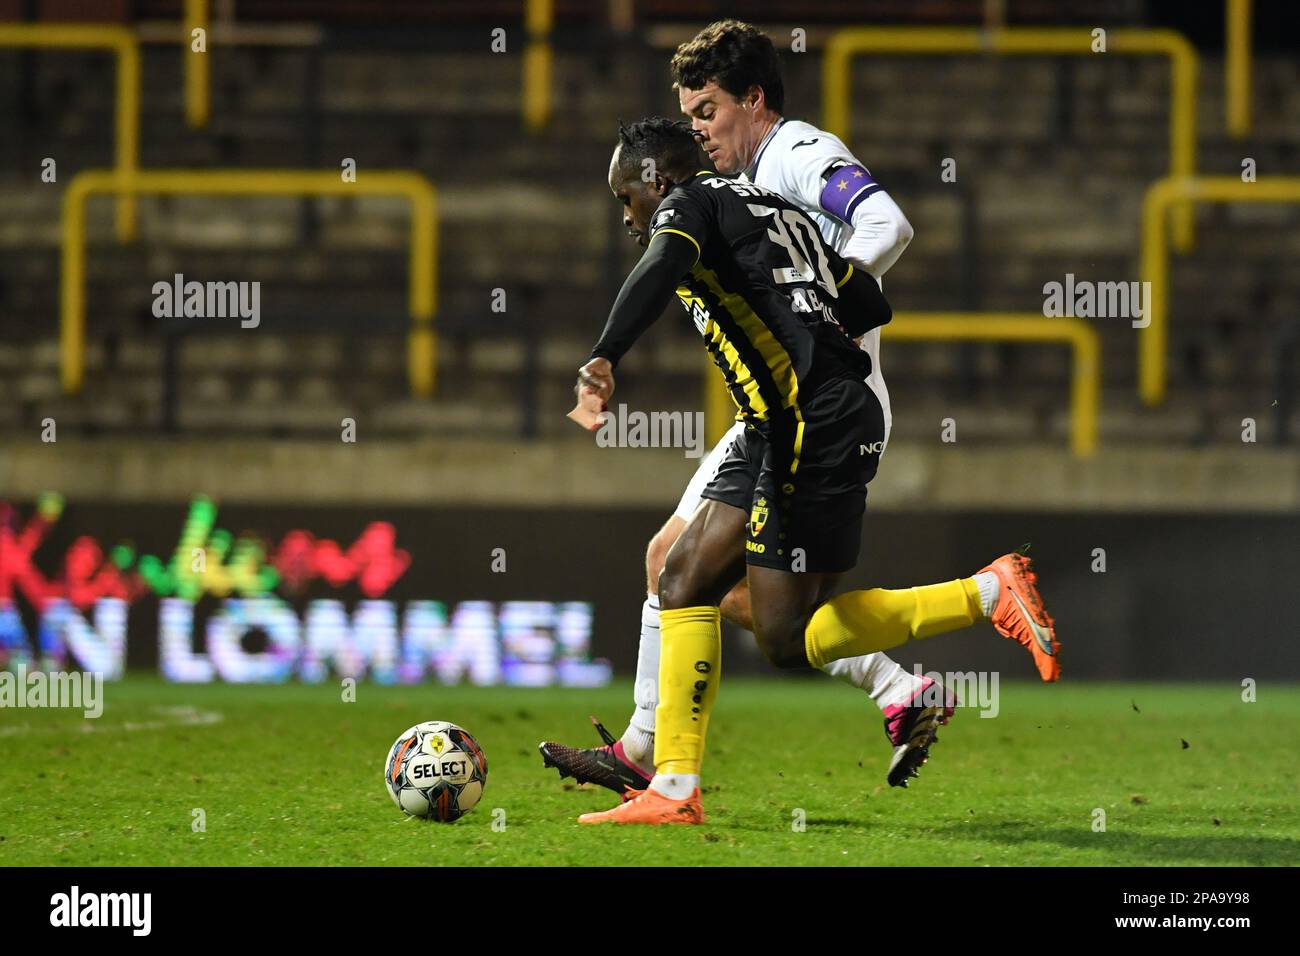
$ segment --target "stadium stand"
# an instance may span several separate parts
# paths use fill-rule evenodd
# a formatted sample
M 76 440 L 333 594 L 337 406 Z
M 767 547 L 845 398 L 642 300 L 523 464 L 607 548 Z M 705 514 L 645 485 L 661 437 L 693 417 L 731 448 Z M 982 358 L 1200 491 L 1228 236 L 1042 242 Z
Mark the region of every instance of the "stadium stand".
M 79 170 L 112 167 L 114 98 L 110 57 L 0 49 L 0 200 L 7 212 L 0 229 L 0 431 L 28 431 L 49 413 L 71 430 L 91 435 L 169 429 L 191 434 L 327 435 L 345 414 L 365 414 L 373 434 L 536 437 L 566 430 L 559 408 L 635 250 L 623 235 L 603 182 L 617 117 L 676 112 L 663 63 L 669 48 L 711 15 L 708 4 L 657 2 L 638 7 L 658 45 L 622 37 L 584 3 L 556 3 L 553 119 L 541 134 L 527 135 L 520 120 L 520 66 L 488 51 L 488 30 L 501 23 L 513 44 L 525 41 L 516 3 L 388 3 L 392 29 L 346 29 L 367 5 L 340 0 L 284 1 L 239 11 L 240 23 L 305 25 L 316 43 L 213 45 L 211 121 L 201 130 L 185 125 L 180 44 L 147 43 L 143 49 L 142 167 L 336 167 L 349 156 L 365 169 L 414 169 L 438 184 L 441 218 L 438 395 L 413 399 L 405 376 L 407 210 L 399 200 L 141 197 L 139 240 L 118 244 L 108 198 L 89 207 L 87 375 L 80 395 L 59 394 L 59 219 L 62 188 Z M 1168 66 L 1151 60 L 1043 57 L 865 58 L 853 67 L 854 147 L 909 214 L 917 237 L 885 283 L 898 311 L 1039 311 L 1045 281 L 1137 278 L 1142 195 L 1168 169 Z M 1195 251 L 1172 262 L 1170 399 L 1152 410 L 1136 398 L 1136 336 L 1125 319 L 1094 319 L 1102 347 L 1104 444 L 1239 442 L 1242 416 L 1259 416 L 1263 440 L 1300 443 L 1297 391 L 1300 207 L 1200 207 Z M 925 434 L 954 409 L 982 442 L 1065 442 L 1069 352 L 1020 343 L 899 343 L 884 350 L 898 441 Z M 1202 49 L 1197 111 L 1199 171 L 1235 174 L 1247 155 L 1264 171 L 1294 169 L 1300 144 L 1300 63 L 1262 51 L 1255 57 L 1255 128 L 1244 144 L 1225 130 L 1222 49 Z M 692 329 L 673 312 L 629 360 L 619 386 L 645 408 L 698 408 L 704 361 Z M 167 327 L 150 313 L 152 282 L 177 273 L 200 279 L 254 278 L 263 284 L 263 324 L 256 335 L 231 327 Z M 789 115 L 821 119 L 820 42 L 850 3 L 826 3 L 810 28 L 809 52 L 787 55 Z M 1074 22 L 1136 23 L 1141 4 L 1080 3 Z M 117 3 L 121 21 L 179 20 L 180 3 Z M 968 16 L 978 23 L 980 3 L 923 4 L 910 22 Z M 1061 23 L 1048 4 L 1009 4 L 1017 23 Z M 902 23 L 913 5 L 877 2 L 864 14 Z M 940 182 L 935 157 L 961 156 L 957 186 Z M 43 157 L 58 159 L 58 186 L 38 182 Z M 784 24 L 783 4 L 773 0 L 751 17 Z M 0 3 L 0 18 L 21 19 L 34 5 Z M 50 19 L 65 18 L 76 4 L 45 4 Z M 493 289 L 505 288 L 507 312 L 492 311 Z

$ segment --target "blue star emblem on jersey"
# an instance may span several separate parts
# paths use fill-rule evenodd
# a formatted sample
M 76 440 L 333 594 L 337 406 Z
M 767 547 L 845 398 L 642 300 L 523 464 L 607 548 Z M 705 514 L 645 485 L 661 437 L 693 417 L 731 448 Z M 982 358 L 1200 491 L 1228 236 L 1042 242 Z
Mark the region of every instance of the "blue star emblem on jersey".
M 766 522 L 769 512 L 765 498 L 760 498 L 754 505 L 751 512 L 750 527 L 751 536 L 757 537 L 761 532 Z

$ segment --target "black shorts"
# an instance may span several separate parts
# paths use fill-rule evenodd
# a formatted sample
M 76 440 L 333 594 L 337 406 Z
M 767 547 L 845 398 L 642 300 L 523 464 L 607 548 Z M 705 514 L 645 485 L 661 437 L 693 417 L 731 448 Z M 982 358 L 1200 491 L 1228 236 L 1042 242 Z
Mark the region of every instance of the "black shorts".
M 763 432 L 751 425 L 733 442 L 714 479 L 706 487 L 701 496 L 748 511 L 746 558 L 748 564 L 782 570 L 832 573 L 850 570 L 858 559 L 868 483 L 875 475 L 884 443 L 884 415 L 876 396 L 863 380 L 847 379 L 826 383 L 812 397 L 800 403 L 801 424 L 792 416 L 765 424 Z

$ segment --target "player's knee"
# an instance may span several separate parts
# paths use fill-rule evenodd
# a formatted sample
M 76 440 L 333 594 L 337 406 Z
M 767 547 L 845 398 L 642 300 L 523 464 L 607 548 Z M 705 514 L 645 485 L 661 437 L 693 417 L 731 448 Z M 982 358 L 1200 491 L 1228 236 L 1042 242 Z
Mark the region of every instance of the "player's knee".
M 676 609 L 696 606 L 698 602 L 695 597 L 693 588 L 690 584 L 688 575 L 670 564 L 664 566 L 657 579 L 660 610 Z
M 689 553 L 673 552 L 669 556 L 658 579 L 660 609 L 677 609 L 718 604 L 718 597 L 710 593 L 704 578 Z
M 798 622 L 782 623 L 776 626 L 756 630 L 759 646 L 771 664 L 779 669 L 796 669 L 809 667 L 805 646 L 804 629 Z

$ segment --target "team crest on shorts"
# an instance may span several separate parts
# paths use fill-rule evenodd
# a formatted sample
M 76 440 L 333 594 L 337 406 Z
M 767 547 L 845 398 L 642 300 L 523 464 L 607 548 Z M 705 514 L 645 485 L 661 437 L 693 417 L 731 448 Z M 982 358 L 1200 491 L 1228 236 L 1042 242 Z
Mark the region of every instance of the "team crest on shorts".
M 754 505 L 751 512 L 750 529 L 751 536 L 757 537 L 761 532 L 766 522 L 769 511 L 765 498 L 760 498 Z

